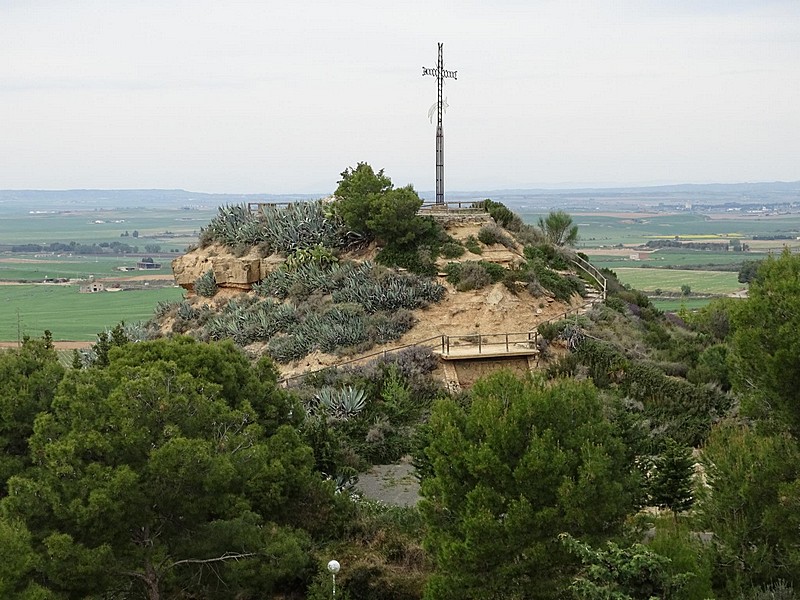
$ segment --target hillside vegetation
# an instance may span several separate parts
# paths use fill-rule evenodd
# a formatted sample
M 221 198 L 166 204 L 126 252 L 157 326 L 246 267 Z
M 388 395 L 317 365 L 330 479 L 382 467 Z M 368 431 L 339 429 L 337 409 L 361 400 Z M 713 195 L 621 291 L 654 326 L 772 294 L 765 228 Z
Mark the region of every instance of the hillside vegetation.
M 526 226 L 504 206 L 489 200 L 475 205 L 472 220 L 442 224 L 433 217 L 420 214 L 422 202 L 410 186 L 395 188 L 385 174 L 364 163 L 345 171 L 333 199 L 279 207 L 268 205 L 253 214 L 243 206 L 221 207 L 218 216 L 201 232 L 199 247 L 175 263 L 192 295 L 182 302 L 160 305 L 156 319 L 162 333 L 187 333 L 203 340 L 229 339 L 257 354 L 266 353 L 281 364 L 298 361 L 312 353 L 353 357 L 397 340 L 408 343 L 431 336 L 462 322 L 464 330 L 447 333 L 487 333 L 479 307 L 458 308 L 449 300 L 449 315 L 425 309 L 448 298 L 471 292 L 471 298 L 479 297 L 481 289 L 501 284 L 509 296 L 528 297 L 526 310 L 510 316 L 504 331 L 530 330 L 541 320 L 547 300 L 568 304 L 586 291 L 584 282 L 569 273 L 569 254 L 563 247 L 571 235 L 568 215 L 556 214 L 538 229 Z M 230 272 L 243 269 L 242 263 L 253 267 L 231 290 Z M 316 356 L 317 365 L 332 362 Z M 187 262 L 195 267 L 189 280 Z
M 693 315 L 663 315 L 642 292 L 626 288 L 607 270 L 608 298 L 583 314 L 538 324 L 540 369 L 522 378 L 503 371 L 480 380 L 468 391 L 447 390 L 435 376 L 438 358 L 417 345 L 341 367 L 309 371 L 282 388 L 275 359 L 294 361 L 305 352 L 356 353 L 390 338 L 398 344 L 430 315 L 455 320 L 460 297 L 475 302 L 470 318 L 528 317 L 582 288 L 563 262 L 572 228 L 524 228 L 506 207 L 486 201 L 483 223 L 443 229 L 435 219 L 412 213 L 426 224 L 394 238 L 384 225 L 399 214 L 384 198 L 416 204 L 411 188 L 394 189 L 383 173 L 361 165 L 343 172 L 343 197 L 359 200 L 274 209 L 276 219 L 302 219 L 301 237 L 237 208 L 226 207 L 203 234 L 206 267 L 191 283 L 192 295 L 145 326 L 121 325 L 100 335 L 92 351 L 61 364 L 47 335 L 0 354 L 0 549 L 0 597 L 25 599 L 120 598 L 163 600 L 291 598 L 317 600 L 333 597 L 328 560 L 341 562 L 335 596 L 352 600 L 481 599 L 794 599 L 800 582 L 800 381 L 800 257 L 787 252 L 764 260 L 752 278 L 749 299 L 718 300 Z M 358 474 L 375 465 L 411 456 L 422 496 L 416 507 L 396 507 L 365 498 L 357 490 Z M 260 262 L 247 283 L 226 279 L 219 267 Z M 222 221 L 233 218 L 251 235 L 231 246 L 218 236 L 240 234 Z

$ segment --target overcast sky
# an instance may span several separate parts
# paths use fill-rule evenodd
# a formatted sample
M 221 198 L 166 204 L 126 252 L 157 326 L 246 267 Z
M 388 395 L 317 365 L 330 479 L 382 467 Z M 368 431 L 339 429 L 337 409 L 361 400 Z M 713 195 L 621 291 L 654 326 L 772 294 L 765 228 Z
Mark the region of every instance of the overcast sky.
M 385 169 L 397 185 L 412 183 L 419 190 L 434 189 L 435 131 L 427 112 L 436 99 L 436 78 L 422 76 L 422 66 L 436 67 L 437 42 L 444 42 L 445 67 L 459 73 L 444 86 L 449 108 L 445 116 L 446 189 L 467 190 L 580 185 L 800 180 L 800 0 L 512 0 L 440 2 L 434 0 L 305 2 L 181 0 L 0 0 L 0 189 L 129 188 L 180 188 L 207 192 L 330 193 L 344 168 L 361 160 Z

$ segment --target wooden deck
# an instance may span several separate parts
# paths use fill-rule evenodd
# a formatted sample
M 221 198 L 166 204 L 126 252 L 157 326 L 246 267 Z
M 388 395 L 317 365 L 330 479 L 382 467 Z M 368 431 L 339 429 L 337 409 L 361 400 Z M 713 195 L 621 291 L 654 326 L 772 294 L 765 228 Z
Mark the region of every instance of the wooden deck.
M 538 332 L 514 332 L 493 334 L 445 335 L 441 336 L 441 344 L 433 348 L 433 352 L 445 360 L 471 360 L 483 358 L 497 358 L 526 357 L 538 355 L 539 351 L 537 346 Z

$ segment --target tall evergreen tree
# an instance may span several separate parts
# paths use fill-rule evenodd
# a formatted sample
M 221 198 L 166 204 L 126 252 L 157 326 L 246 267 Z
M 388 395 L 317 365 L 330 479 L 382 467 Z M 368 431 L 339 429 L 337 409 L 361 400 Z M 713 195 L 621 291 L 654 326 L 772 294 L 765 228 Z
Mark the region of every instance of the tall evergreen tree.
M 477 383 L 473 390 L 471 403 L 466 409 L 452 399 L 436 404 L 430 419 L 430 442 L 419 461 L 430 476 L 423 480 L 421 509 L 427 524 L 425 543 L 436 562 L 436 571 L 429 584 L 426 598 L 549 598 L 565 585 L 571 558 L 556 538 L 562 531 L 590 539 L 601 539 L 618 531 L 625 515 L 632 509 L 636 484 L 631 458 L 596 389 L 590 383 L 565 381 L 548 384 L 541 380 L 520 380 L 505 372 Z
M 694 466 L 690 448 L 680 445 L 671 438 L 667 438 L 664 450 L 655 460 L 655 471 L 650 482 L 650 493 L 652 502 L 657 506 L 671 510 L 675 519 L 679 513 L 689 510 L 694 502 L 693 486 Z

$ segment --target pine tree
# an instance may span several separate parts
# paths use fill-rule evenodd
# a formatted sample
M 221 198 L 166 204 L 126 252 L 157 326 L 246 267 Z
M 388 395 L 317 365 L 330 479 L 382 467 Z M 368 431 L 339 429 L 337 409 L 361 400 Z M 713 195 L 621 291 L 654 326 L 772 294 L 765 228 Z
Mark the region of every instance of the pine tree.
M 678 513 L 688 511 L 694 503 L 692 484 L 694 468 L 690 449 L 680 445 L 672 439 L 668 437 L 665 449 L 655 462 L 655 472 L 651 480 L 650 491 L 652 502 L 657 506 L 671 510 L 676 520 Z

